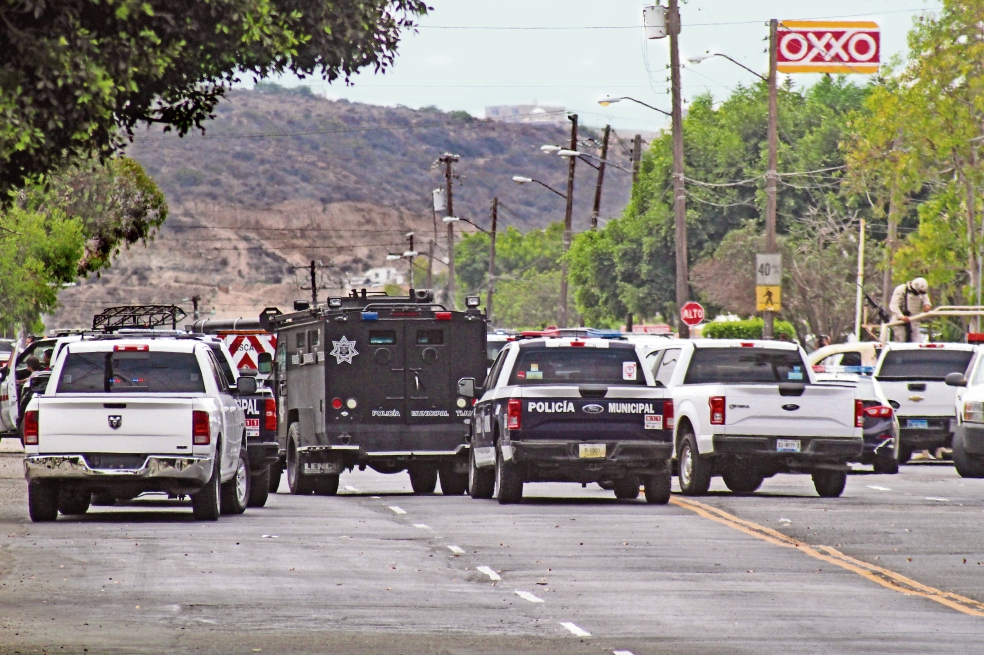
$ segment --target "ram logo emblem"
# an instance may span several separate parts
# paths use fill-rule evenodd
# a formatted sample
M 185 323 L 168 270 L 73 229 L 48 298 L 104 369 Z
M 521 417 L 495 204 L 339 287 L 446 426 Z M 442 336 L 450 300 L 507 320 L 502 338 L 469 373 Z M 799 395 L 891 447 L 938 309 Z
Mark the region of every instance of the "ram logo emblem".
M 115 430 L 120 428 L 122 424 L 122 415 L 109 415 L 108 418 L 108 423 L 110 427 Z

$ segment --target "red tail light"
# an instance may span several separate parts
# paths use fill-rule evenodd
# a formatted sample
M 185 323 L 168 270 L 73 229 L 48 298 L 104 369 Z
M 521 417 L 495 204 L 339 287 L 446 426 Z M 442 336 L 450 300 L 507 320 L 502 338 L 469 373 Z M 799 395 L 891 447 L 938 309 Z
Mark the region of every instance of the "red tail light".
M 193 411 L 193 428 L 192 432 L 193 440 L 193 445 L 209 445 L 211 433 L 209 413 L 205 411 Z
M 435 312 L 434 315 L 435 320 L 442 321 L 448 321 L 452 320 L 452 312 Z
M 338 410 L 342 408 L 343 404 L 342 400 L 339 398 L 333 398 L 331 402 L 332 408 L 336 410 Z
M 265 400 L 264 421 L 264 429 L 270 431 L 275 431 L 277 428 L 277 421 L 276 400 L 269 398 Z
M 893 414 L 893 409 L 889 406 L 883 406 L 878 406 L 867 407 L 863 411 L 864 415 L 873 418 L 892 418 Z
M 569 345 L 572 347 L 583 347 L 586 345 L 584 341 L 572 340 Z
M 114 351 L 119 352 L 145 352 L 149 351 L 149 345 L 143 344 L 139 345 L 114 345 Z
M 663 421 L 664 429 L 673 429 L 675 422 L 674 405 L 672 400 L 665 400 L 663 406 Z
M 710 417 L 710 423 L 713 425 L 724 425 L 726 417 L 725 410 L 725 397 L 719 397 L 709 397 Z
M 507 418 L 507 427 L 511 430 L 517 430 L 521 429 L 521 405 L 522 401 L 518 399 L 511 399 L 508 401 Z
M 855 426 L 860 428 L 864 428 L 864 416 L 865 412 L 862 400 L 856 400 L 855 405 Z
M 39 413 L 35 410 L 25 412 L 23 423 L 23 439 L 25 445 L 38 445 L 39 427 Z

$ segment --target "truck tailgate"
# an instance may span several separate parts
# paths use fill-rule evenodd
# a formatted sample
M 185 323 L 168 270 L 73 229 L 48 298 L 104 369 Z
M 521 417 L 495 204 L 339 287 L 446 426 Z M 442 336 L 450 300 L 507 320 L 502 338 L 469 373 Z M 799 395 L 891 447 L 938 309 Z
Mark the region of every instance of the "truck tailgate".
M 728 435 L 747 435 L 809 437 L 850 437 L 855 435 L 855 394 L 852 388 L 806 384 L 801 396 L 780 395 L 779 386 L 774 384 L 742 385 L 729 384 L 726 388 L 725 404 L 726 414 L 724 433 Z
M 663 417 L 664 411 L 662 393 L 650 387 L 610 387 L 606 393 L 603 389 L 592 397 L 584 397 L 577 386 L 565 387 L 526 387 L 522 389 L 522 439 L 571 440 L 665 440 Z
M 917 417 L 937 416 L 942 417 L 954 417 L 957 388 L 948 386 L 943 381 L 893 380 L 887 380 L 879 379 L 879 383 L 887 399 L 896 401 L 900 405 L 896 413 L 900 417 L 912 416 Z
M 117 395 L 112 398 L 39 398 L 39 453 L 116 453 L 187 454 L 191 452 L 192 440 L 192 400 L 188 398 L 122 398 Z

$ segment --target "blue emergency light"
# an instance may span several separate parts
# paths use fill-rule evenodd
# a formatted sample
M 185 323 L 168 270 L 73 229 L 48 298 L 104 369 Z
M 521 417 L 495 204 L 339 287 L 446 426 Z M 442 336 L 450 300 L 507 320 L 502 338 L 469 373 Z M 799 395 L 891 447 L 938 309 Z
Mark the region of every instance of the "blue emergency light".
M 362 312 L 361 316 L 364 321 L 374 321 L 378 320 L 378 312 Z

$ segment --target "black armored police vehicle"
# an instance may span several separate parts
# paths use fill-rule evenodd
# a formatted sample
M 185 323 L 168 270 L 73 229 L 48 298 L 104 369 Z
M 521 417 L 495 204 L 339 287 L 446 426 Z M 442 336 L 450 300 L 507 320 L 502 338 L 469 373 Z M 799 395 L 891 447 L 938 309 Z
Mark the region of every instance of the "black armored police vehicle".
M 473 399 L 459 394 L 459 379 L 484 377 L 486 369 L 486 318 L 478 308 L 479 298 L 467 298 L 467 311 L 451 311 L 434 302 L 431 290 L 411 290 L 408 296 L 387 296 L 355 291 L 347 297 L 330 297 L 327 304 L 313 307 L 302 301 L 295 302 L 295 312 L 284 314 L 271 307 L 261 314 L 261 324 L 277 336 L 273 373 L 278 415 L 278 441 L 283 452 L 290 491 L 294 494 L 336 494 L 342 469 L 370 467 L 384 474 L 408 470 L 415 493 L 433 493 L 439 476 L 443 494 L 460 495 L 467 489 L 469 436 Z

